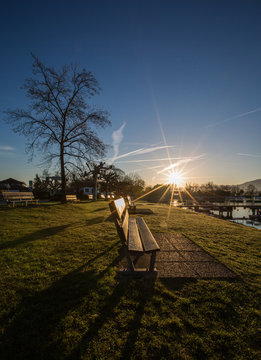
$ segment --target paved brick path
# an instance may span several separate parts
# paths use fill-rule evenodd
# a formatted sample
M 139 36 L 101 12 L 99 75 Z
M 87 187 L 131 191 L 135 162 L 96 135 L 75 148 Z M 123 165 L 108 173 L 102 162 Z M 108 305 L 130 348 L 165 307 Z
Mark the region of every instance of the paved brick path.
M 161 249 L 157 254 L 156 267 L 158 271 L 158 277 L 169 278 L 233 278 L 237 277 L 232 271 L 209 255 L 197 245 L 183 235 L 174 233 L 155 233 L 153 234 Z M 149 262 L 149 255 L 143 255 L 135 259 L 136 267 L 145 267 Z M 120 263 L 120 269 L 127 267 L 126 259 L 123 259 Z

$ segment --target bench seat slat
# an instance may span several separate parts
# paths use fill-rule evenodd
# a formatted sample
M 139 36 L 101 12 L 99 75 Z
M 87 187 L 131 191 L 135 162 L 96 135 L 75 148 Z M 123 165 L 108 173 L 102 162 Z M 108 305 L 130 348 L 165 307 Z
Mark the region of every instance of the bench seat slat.
M 139 252 L 143 252 L 143 248 L 139 233 L 139 231 L 136 223 L 136 219 L 131 217 L 130 216 L 129 220 L 128 243 L 128 250 L 131 251 Z
M 147 252 L 155 251 L 160 250 L 160 249 L 156 241 L 148 227 L 143 218 L 138 218 L 136 219 L 142 241 L 144 247 L 144 251 Z

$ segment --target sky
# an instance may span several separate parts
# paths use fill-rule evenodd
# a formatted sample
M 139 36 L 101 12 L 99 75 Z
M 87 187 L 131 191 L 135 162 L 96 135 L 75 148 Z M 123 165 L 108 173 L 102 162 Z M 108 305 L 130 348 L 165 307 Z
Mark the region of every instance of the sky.
M 43 62 L 58 69 L 65 64 L 76 63 L 92 72 L 102 88 L 101 94 L 92 100 L 99 108 L 109 111 L 112 126 L 99 131 L 99 135 L 109 147 L 106 160 L 128 173 L 138 173 L 148 185 L 159 184 L 166 181 L 166 173 L 168 166 L 183 173 L 187 182 L 195 183 L 238 184 L 261 177 L 261 2 L 253 0 L 210 0 L 155 0 L 107 1 L 73 0 L 17 1 L 1 1 L 0 45 L 0 180 L 12 177 L 27 183 L 43 171 L 39 154 L 29 163 L 25 150 L 26 138 L 14 133 L 4 119 L 4 110 L 28 107 L 28 101 L 22 88 L 25 78 L 32 75 L 32 52 Z

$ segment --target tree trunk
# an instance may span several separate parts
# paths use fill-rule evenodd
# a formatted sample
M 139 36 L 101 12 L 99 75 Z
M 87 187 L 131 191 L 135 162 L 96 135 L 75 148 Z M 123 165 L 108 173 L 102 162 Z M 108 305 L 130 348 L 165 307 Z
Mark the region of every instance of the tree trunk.
M 97 183 L 98 181 L 97 174 L 94 174 L 94 192 L 93 201 L 97 201 L 97 187 L 98 189 Z
M 108 200 L 108 181 L 106 181 L 105 194 L 105 200 Z
M 66 178 L 65 174 L 64 159 L 63 147 L 61 145 L 60 153 L 60 157 L 61 175 L 61 203 L 66 203 Z

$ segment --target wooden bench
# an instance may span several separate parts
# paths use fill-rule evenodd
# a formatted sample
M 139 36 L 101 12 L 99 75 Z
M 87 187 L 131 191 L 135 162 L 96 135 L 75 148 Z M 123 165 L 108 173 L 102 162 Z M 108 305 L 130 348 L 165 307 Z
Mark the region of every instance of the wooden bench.
M 38 204 L 39 202 L 39 200 L 34 198 L 34 196 L 32 192 L 2 192 L 3 199 L 4 199 L 7 204 L 12 204 L 13 208 L 15 205 L 16 204 L 22 204 L 26 206 L 30 203 L 34 203 Z
M 128 195 L 126 196 L 127 200 L 130 211 L 134 212 L 135 214 L 136 208 L 136 204 L 133 202 L 132 201 L 130 196 Z
M 76 202 L 81 200 L 79 200 L 79 198 L 78 200 L 76 195 L 66 195 L 66 201 Z
M 138 208 L 137 210 L 136 204 L 132 201 L 130 196 L 128 194 L 127 197 L 126 197 L 129 208 L 129 212 L 132 214 L 153 214 L 153 212 L 151 209 L 145 208 L 147 209 L 143 208 Z
M 117 231 L 119 236 L 122 241 L 124 248 L 125 254 L 127 258 L 129 266 L 129 271 L 124 270 L 124 273 L 153 273 L 157 271 L 154 267 L 156 258 L 156 252 L 160 250 L 159 246 L 156 241 L 148 227 L 143 218 L 130 217 L 124 199 L 120 198 L 109 203 L 109 206 L 111 210 Z M 132 259 L 132 255 L 140 255 L 143 254 L 151 254 L 149 268 L 136 268 Z

